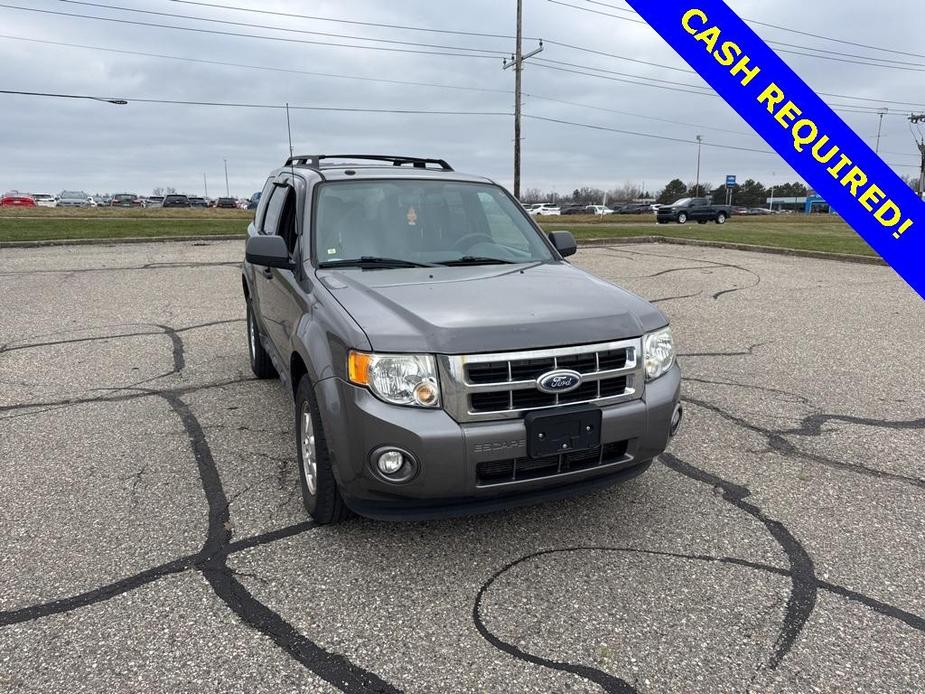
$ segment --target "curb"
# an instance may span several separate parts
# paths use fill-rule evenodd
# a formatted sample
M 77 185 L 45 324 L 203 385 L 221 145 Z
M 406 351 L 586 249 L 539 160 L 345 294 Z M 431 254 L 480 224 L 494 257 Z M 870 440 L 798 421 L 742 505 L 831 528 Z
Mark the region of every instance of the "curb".
M 764 246 L 757 245 L 678 238 L 655 235 L 644 236 L 588 239 L 578 240 L 578 246 L 588 248 L 647 243 L 691 246 L 743 251 L 872 265 L 888 266 L 884 259 L 874 256 L 865 256 Z M 109 239 L 85 239 L 0 242 L 0 248 L 34 248 L 73 245 L 77 246 L 177 242 L 218 241 L 243 241 L 245 237 L 242 233 L 234 235 L 199 235 L 156 237 L 136 237 Z
M 104 245 L 173 242 L 206 241 L 220 241 L 245 240 L 245 234 L 227 235 L 214 234 L 216 235 L 196 235 L 149 237 L 134 237 L 103 239 L 72 239 L 25 241 L 6 241 L 0 242 L 0 248 L 33 248 L 72 245 L 80 246 L 91 245 Z
M 795 249 L 728 242 L 721 242 L 648 235 L 648 236 L 614 238 L 588 239 L 578 241 L 579 247 L 601 247 L 642 243 L 650 243 L 715 248 L 817 259 L 872 265 L 885 266 L 889 265 L 881 258 L 876 256 L 867 256 Z

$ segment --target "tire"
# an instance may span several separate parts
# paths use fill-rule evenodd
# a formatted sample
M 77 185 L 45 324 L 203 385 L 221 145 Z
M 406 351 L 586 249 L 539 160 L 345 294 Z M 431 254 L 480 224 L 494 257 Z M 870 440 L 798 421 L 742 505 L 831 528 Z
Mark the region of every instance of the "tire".
M 727 215 L 725 213 L 721 212 L 717 215 L 716 222 L 716 223 L 720 225 L 725 224 L 727 219 Z
M 678 224 L 686 224 L 688 220 L 688 218 L 687 214 L 682 212 L 678 215 L 677 220 Z
M 341 496 L 333 473 L 329 451 L 327 446 L 318 405 L 314 395 L 312 383 L 307 376 L 303 376 L 297 388 L 295 402 L 295 424 L 296 444 L 300 482 L 304 507 L 317 524 L 330 524 L 339 522 L 349 517 L 350 513 Z M 313 456 L 313 463 L 309 457 Z
M 251 367 L 254 374 L 258 379 L 266 379 L 273 378 L 278 376 L 269 356 L 261 343 L 259 329 L 249 299 L 246 303 L 247 341 Z

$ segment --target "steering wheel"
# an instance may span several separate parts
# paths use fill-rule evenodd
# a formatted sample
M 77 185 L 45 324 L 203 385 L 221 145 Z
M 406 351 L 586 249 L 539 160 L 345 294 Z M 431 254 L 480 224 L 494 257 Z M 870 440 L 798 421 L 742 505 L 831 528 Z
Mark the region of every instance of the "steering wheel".
M 493 238 L 487 234 L 483 233 L 473 233 L 465 235 L 461 238 L 453 245 L 453 249 L 462 252 L 471 247 L 480 241 L 494 244 L 495 242 Z

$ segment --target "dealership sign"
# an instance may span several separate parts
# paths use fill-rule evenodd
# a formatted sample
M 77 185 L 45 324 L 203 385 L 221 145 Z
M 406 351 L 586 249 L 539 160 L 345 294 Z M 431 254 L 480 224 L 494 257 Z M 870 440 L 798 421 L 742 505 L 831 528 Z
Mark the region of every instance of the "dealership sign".
M 721 0 L 705 0 L 694 4 L 675 0 L 628 0 L 629 4 L 724 98 L 775 151 L 779 154 L 925 299 L 925 272 L 921 266 L 925 254 L 925 203 L 876 153 L 836 115 L 832 109 Z

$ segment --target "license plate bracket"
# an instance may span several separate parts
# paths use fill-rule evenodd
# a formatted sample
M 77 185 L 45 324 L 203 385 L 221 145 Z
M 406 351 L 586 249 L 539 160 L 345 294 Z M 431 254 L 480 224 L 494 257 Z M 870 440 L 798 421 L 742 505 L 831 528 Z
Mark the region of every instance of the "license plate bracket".
M 599 447 L 601 440 L 602 411 L 598 408 L 583 407 L 566 411 L 557 410 L 553 413 L 545 412 L 530 412 L 525 415 L 528 455 L 532 458 L 540 458 L 563 454 L 585 451 Z

